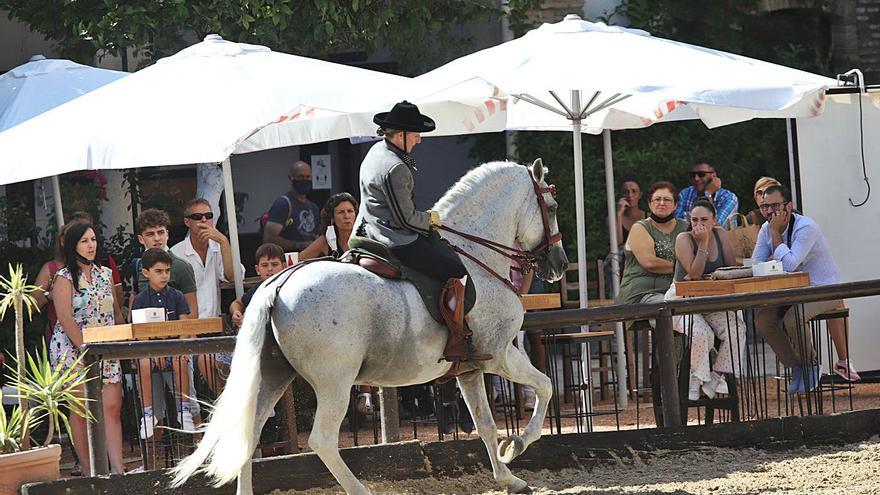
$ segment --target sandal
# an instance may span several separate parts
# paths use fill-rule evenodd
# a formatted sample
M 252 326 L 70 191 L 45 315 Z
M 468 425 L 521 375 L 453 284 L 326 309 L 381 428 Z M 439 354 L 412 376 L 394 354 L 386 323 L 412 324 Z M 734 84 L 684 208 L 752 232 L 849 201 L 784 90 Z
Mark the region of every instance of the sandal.
M 371 399 L 371 395 L 368 393 L 360 393 L 357 398 L 356 407 L 357 411 L 363 414 L 370 414 L 373 412 L 373 408 Z
M 72 477 L 82 477 L 83 473 L 82 467 L 77 463 L 76 462 L 70 471 L 69 475 Z

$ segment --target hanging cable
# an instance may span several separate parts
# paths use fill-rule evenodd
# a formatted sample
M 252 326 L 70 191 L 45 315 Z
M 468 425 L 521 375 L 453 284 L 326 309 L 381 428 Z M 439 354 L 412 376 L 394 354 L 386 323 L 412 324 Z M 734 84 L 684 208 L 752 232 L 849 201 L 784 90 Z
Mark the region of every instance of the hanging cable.
M 853 202 L 852 198 L 849 198 L 850 205 L 855 208 L 860 207 L 867 203 L 871 194 L 871 185 L 867 173 L 864 144 L 864 129 L 863 110 L 862 95 L 867 93 L 862 72 L 858 69 L 853 69 L 845 73 L 837 76 L 838 81 L 842 86 L 851 83 L 859 88 L 857 95 L 858 100 L 859 116 L 860 150 L 861 163 L 863 171 L 863 179 L 865 182 L 867 190 L 864 200 L 857 204 Z

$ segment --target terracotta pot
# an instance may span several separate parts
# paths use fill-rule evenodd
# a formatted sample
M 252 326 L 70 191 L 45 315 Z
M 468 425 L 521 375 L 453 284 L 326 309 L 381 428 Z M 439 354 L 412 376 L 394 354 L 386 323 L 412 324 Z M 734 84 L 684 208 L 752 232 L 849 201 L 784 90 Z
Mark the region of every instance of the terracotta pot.
M 31 482 L 55 480 L 60 478 L 60 467 L 61 445 L 54 444 L 47 447 L 36 448 L 27 451 L 0 455 L 0 495 L 14 495 L 19 494 L 21 485 Z

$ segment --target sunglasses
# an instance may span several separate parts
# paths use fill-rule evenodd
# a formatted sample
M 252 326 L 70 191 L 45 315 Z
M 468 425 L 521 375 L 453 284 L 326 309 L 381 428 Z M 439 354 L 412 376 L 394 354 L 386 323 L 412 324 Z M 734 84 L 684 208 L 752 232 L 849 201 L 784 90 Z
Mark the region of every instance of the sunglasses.
M 766 203 L 759 206 L 760 210 L 765 212 L 774 211 L 779 211 L 787 203 L 780 202 L 775 203 Z
M 692 174 L 692 176 L 696 176 L 701 178 L 707 175 L 714 173 L 713 171 L 693 171 Z
M 203 219 L 209 220 L 213 219 L 213 212 L 208 212 L 204 213 L 193 213 L 185 216 L 189 219 L 195 221 L 200 221 Z

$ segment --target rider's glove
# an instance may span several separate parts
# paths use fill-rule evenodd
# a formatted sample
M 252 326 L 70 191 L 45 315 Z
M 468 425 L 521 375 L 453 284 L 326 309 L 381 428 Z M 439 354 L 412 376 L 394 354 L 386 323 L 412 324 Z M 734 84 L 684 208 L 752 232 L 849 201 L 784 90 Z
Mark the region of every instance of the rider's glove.
M 431 225 L 435 227 L 439 227 L 443 225 L 442 224 L 439 213 L 437 211 L 431 210 L 426 211 L 429 215 L 429 221 Z

